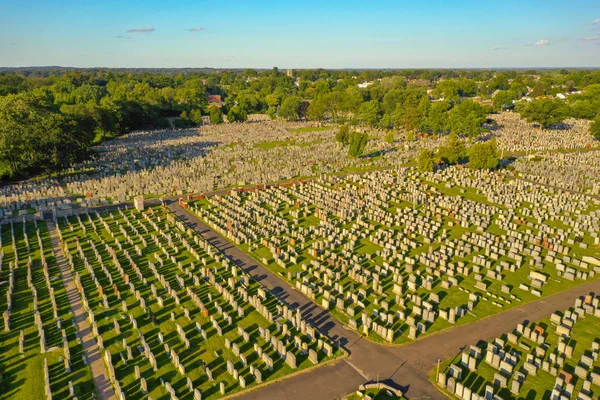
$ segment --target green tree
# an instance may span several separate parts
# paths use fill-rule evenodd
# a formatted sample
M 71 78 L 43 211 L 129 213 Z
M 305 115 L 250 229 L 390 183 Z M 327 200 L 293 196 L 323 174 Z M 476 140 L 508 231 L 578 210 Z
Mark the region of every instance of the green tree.
M 349 135 L 349 147 L 348 151 L 349 155 L 354 156 L 352 157 L 357 157 L 361 156 L 364 152 L 368 139 L 368 134 L 366 133 L 354 132 Z
M 427 126 L 433 133 L 437 134 L 447 132 L 450 128 L 448 111 L 450 107 L 449 102 L 445 101 L 440 101 L 432 104 L 427 120 Z
M 455 133 L 451 133 L 448 137 L 444 146 L 439 147 L 438 151 L 438 155 L 441 160 L 450 165 L 458 164 L 460 162 L 467 156 L 467 152 L 465 144 L 461 139 L 460 141 L 458 137 Z
M 418 169 L 423 172 L 433 172 L 435 164 L 435 156 L 433 151 L 428 149 L 423 149 L 418 153 L 417 163 Z
M 346 125 L 342 125 L 338 130 L 335 137 L 336 141 L 345 145 L 349 144 L 349 127 Z
M 283 118 L 288 121 L 293 121 L 299 119 L 299 111 L 302 104 L 302 100 L 297 96 L 288 96 L 283 102 L 279 110 L 279 116 Z
M 483 169 L 493 169 L 497 167 L 499 163 L 499 158 L 495 139 L 490 140 L 490 141 L 482 143 L 477 143 L 472 145 L 469 150 L 469 168 L 482 170 Z
M 465 100 L 451 110 L 449 118 L 452 132 L 466 135 L 470 137 L 474 137 L 478 135 L 482 124 L 487 120 L 486 110 L 479 104 L 471 100 Z
M 202 123 L 202 111 L 199 109 L 193 109 L 188 115 L 188 117 L 193 124 L 197 125 L 201 125 Z
M 533 100 L 520 109 L 522 117 L 530 123 L 537 123 L 543 128 L 547 128 L 552 125 L 562 122 L 567 117 L 568 109 L 563 101 L 560 100 L 544 99 Z
M 598 140 L 600 140 L 600 113 L 593 121 L 590 126 L 590 132 L 593 137 Z
M 4 175 L 9 178 L 24 177 L 36 172 L 53 172 L 67 167 L 73 163 L 82 160 L 89 155 L 92 142 L 94 138 L 94 123 L 93 119 L 62 114 L 53 105 L 45 104 L 43 99 L 38 98 L 30 93 L 21 93 L 14 95 L 10 95 L 0 98 L 0 166 L 2 166 Z
M 380 115 L 380 106 L 378 100 L 372 100 L 367 102 L 366 102 L 361 105 L 359 111 L 359 118 L 361 121 L 363 123 L 370 126 L 376 126 L 379 121 Z
M 243 122 L 247 120 L 247 115 L 246 111 L 242 108 L 236 105 L 236 106 L 231 107 L 227 115 L 228 119 L 228 122 Z
M 394 136 L 393 131 L 388 131 L 385 136 L 385 141 L 390 144 L 392 144 L 394 141 Z
M 325 113 L 325 106 L 324 101 L 319 98 L 311 101 L 308 107 L 307 112 L 307 116 L 309 120 L 315 121 L 319 121 L 324 119 Z
M 597 105 L 590 101 L 584 100 L 576 100 L 570 104 L 570 115 L 575 118 L 582 119 L 592 119 L 598 114 L 600 107 L 600 98 L 599 100 L 599 104 Z
M 209 118 L 212 124 L 219 124 L 223 122 L 223 115 L 220 107 L 212 106 L 209 111 Z
M 515 91 L 511 90 L 502 90 L 497 92 L 493 99 L 493 106 L 496 111 L 510 109 L 514 108 L 513 100 L 517 99 L 517 95 Z

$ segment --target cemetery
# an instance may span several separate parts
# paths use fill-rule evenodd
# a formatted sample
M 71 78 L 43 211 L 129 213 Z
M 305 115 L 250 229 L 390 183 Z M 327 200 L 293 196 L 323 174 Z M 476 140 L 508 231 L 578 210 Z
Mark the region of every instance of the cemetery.
M 521 158 L 514 163 L 515 171 L 523 177 L 541 184 L 556 186 L 568 191 L 578 191 L 587 193 L 596 196 L 600 195 L 600 151 L 594 150 L 590 151 L 569 153 L 542 153 L 531 159 Z
M 582 400 L 597 399 L 600 393 L 600 316 L 600 297 L 590 294 L 576 300 L 573 306 L 567 310 L 556 312 L 541 321 L 524 321 L 511 331 L 486 343 L 471 346 L 455 357 L 442 363 L 438 370 L 433 372 L 432 379 L 449 397 L 463 399 L 502 399 L 535 398 L 553 399 L 574 398 Z
M 77 330 L 73 322 L 71 309 L 54 255 L 45 223 L 33 221 L 0 225 L 0 310 L 2 317 L 0 328 L 0 398 L 29 399 L 92 399 L 95 389 Z
M 600 271 L 600 199 L 583 194 L 571 193 L 517 179 L 504 179 L 494 173 L 451 168 L 435 173 L 422 173 L 408 167 L 344 177 L 322 176 L 318 179 L 231 192 L 227 195 L 201 196 L 190 203 L 190 210 L 214 230 L 231 241 L 353 329 L 375 341 L 402 344 L 457 325 L 466 324 L 597 278 Z
M 237 395 L 336 362 L 353 351 L 340 347 L 339 338 L 322 335 L 299 311 L 272 294 L 159 203 L 177 201 L 201 221 L 344 324 L 348 331 L 374 345 L 405 345 L 461 325 L 467 325 L 598 279 L 600 268 L 600 159 L 597 141 L 591 139 L 587 120 L 567 120 L 564 126 L 541 129 L 525 123 L 514 113 L 499 113 L 479 139 L 465 140 L 466 146 L 495 136 L 500 151 L 512 157 L 499 171 L 474 171 L 463 165 L 436 167 L 436 172 L 418 172 L 414 159 L 422 148 L 437 150 L 447 139 L 443 136 L 421 134 L 414 142 L 400 134 L 390 143 L 383 129 L 355 127 L 369 135 L 364 157 L 353 157 L 334 139 L 338 126 L 326 123 L 271 121 L 253 117 L 249 122 L 203 126 L 197 129 L 138 131 L 101 143 L 94 159 L 75 165 L 64 173 L 0 187 L 0 310 L 3 315 L 0 336 L 0 398 L 95 398 L 98 386 L 93 361 L 88 360 L 57 259 L 63 256 L 76 286 L 75 295 L 82 307 L 115 398 L 211 399 Z M 510 396 L 511 391 L 496 384 L 494 373 L 477 360 L 482 375 L 462 384 L 464 397 L 471 394 Z M 516 379 L 522 387 L 519 396 L 548 397 L 554 387 L 537 375 Z M 599 388 L 582 383 L 575 365 L 563 369 L 572 376 L 573 388 L 561 382 L 561 394 L 575 390 L 581 398 Z M 366 388 L 350 398 L 386 398 L 388 392 Z M 593 329 L 581 318 L 576 332 Z M 455 370 L 448 360 L 443 365 L 446 375 Z M 598 366 L 586 364 L 591 378 Z
M 152 198 L 197 194 L 228 188 L 344 172 L 357 172 L 376 169 L 397 168 L 409 164 L 422 148 L 435 149 L 445 142 L 445 136 L 423 135 L 416 141 L 399 140 L 392 144 L 385 141 L 385 131 L 366 127 L 355 128 L 370 134 L 364 158 L 349 157 L 341 145 L 333 139 L 338 128 L 335 124 L 317 124 L 313 122 L 289 122 L 255 119 L 250 122 L 202 126 L 196 129 L 183 129 L 138 131 L 107 141 L 96 147 L 96 154 L 93 159 L 72 166 L 58 176 L 44 177 L 0 187 L 0 219 L 55 210 L 68 210 L 129 202 L 137 195 Z M 592 150 L 598 148 L 598 142 L 589 134 L 589 121 L 571 119 L 557 128 L 540 130 L 528 124 L 515 113 L 505 112 L 491 115 L 495 123 L 485 127 L 488 132 L 481 137 L 496 137 L 501 152 L 520 156 L 551 151 L 551 156 L 559 151 Z M 554 170 L 544 169 L 545 162 L 533 167 L 523 167 L 524 162 L 519 158 L 516 168 L 548 180 L 564 179 Z M 597 164 L 597 153 L 576 153 L 570 157 L 586 156 Z M 575 180 L 576 184 L 587 184 L 590 174 Z M 405 138 L 406 133 L 397 132 L 397 139 Z M 570 164 L 563 159 L 558 165 Z
M 367 148 L 367 152 L 378 156 L 357 160 L 349 157 L 333 139 L 335 126 L 328 129 L 293 131 L 299 127 L 311 128 L 304 123 L 267 122 L 242 123 L 201 127 L 201 129 L 144 131 L 136 132 L 109 141 L 98 146 L 96 159 L 73 166 L 60 179 L 54 177 L 28 181 L 0 188 L 0 218 L 54 210 L 67 210 L 127 202 L 139 195 L 149 198 L 201 193 L 229 187 L 262 183 L 343 171 L 385 167 L 406 164 L 417 152 L 392 147 L 383 140 L 383 133 L 373 137 Z
M 134 398 L 209 399 L 227 396 L 312 368 L 344 356 L 345 352 L 304 320 L 298 311 L 293 310 L 266 291 L 201 237 L 196 235 L 163 206 L 147 208 L 120 208 L 114 211 L 100 211 L 58 219 L 61 243 L 94 335 L 100 349 L 109 378 L 117 399 Z
M 557 126 L 545 129 L 533 126 L 520 118 L 518 114 L 511 112 L 503 112 L 490 116 L 496 123 L 489 126 L 492 135 L 497 138 L 499 148 L 508 152 L 526 154 L 532 152 L 552 150 L 571 150 L 589 148 L 599 148 L 599 143 L 589 134 L 589 121 L 572 118 Z

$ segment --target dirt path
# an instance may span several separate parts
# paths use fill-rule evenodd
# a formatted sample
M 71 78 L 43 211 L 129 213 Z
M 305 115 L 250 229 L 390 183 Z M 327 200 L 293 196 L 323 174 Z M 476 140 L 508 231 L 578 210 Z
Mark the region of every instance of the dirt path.
M 97 343 L 94 337 L 79 295 L 71 272 L 61 249 L 55 223 L 51 220 L 46 220 L 56 261 L 60 269 L 63 281 L 72 310 L 79 335 L 93 378 L 99 400 L 117 400 L 110 383 L 106 369 L 98 348 Z
M 438 359 L 444 360 L 458 354 L 466 347 L 488 340 L 510 331 L 525 320 L 534 321 L 548 316 L 555 311 L 571 307 L 576 299 L 591 292 L 600 293 L 600 280 L 583 283 L 576 287 L 500 313 L 473 323 L 456 327 L 403 346 L 393 346 L 378 344 L 368 340 L 346 327 L 329 313 L 296 290 L 286 282 L 214 231 L 193 214 L 172 201 L 168 206 L 180 219 L 258 281 L 273 294 L 294 308 L 300 308 L 303 316 L 321 331 L 346 349 L 350 354 L 348 358 L 328 367 L 320 368 L 242 396 L 243 399 L 335 399 L 358 389 L 360 384 L 377 379 L 388 382 L 400 388 L 409 399 L 446 399 L 445 395 L 439 392 L 428 380 L 428 374 L 435 366 Z

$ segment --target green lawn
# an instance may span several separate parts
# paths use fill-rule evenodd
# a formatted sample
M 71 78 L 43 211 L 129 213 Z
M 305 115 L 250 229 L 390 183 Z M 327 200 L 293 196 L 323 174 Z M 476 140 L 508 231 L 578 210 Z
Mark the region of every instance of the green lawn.
M 91 399 L 95 390 L 89 369 L 83 360 L 83 350 L 76 337 L 76 328 L 71 319 L 72 315 L 70 305 L 53 254 L 50 240 L 45 223 L 39 223 L 37 230 L 33 222 L 27 222 L 24 228 L 22 223 L 14 224 L 15 243 L 19 258 L 18 268 L 14 269 L 14 283 L 10 332 L 0 331 L 0 399 L 20 399 L 25 400 L 45 398 L 44 377 L 44 359 L 48 360 L 51 390 L 54 399 L 69 399 L 69 382 L 73 383 L 76 394 L 80 399 Z M 38 228 L 43 246 L 43 254 L 47 262 L 49 282 L 54 291 L 57 305 L 57 313 L 67 337 L 71 361 L 71 373 L 66 372 L 63 359 L 65 355 L 62 344 L 62 336 L 55 319 L 49 291 L 42 265 L 42 254 L 37 237 Z M 0 282 L 7 282 L 10 272 L 9 265 L 15 261 L 10 225 L 2 225 L 2 249 L 4 253 L 0 275 Z M 37 292 L 38 306 L 46 340 L 46 346 L 50 351 L 44 354 L 41 353 L 39 332 L 34 323 L 33 293 L 28 284 L 28 273 L 27 262 L 30 256 L 32 261 L 31 272 L 31 281 Z M 0 284 L 0 310 L 4 311 L 7 307 L 8 283 Z M 21 330 L 24 334 L 24 353 L 20 353 L 19 346 Z M 28 252 L 23 233 L 27 232 L 30 248 Z
M 503 399 L 548 399 L 557 378 L 540 367 L 536 376 L 528 375 L 520 390 L 518 397 L 510 392 L 510 378 L 508 388 L 501 388 L 493 383 L 495 374 L 500 372 L 484 361 L 482 357 L 477 363 L 476 372 L 471 372 L 463 366 L 463 378 L 461 382 L 479 394 L 483 394 L 486 385 L 493 385 L 495 393 Z M 584 318 L 578 319 L 573 328 L 569 342 L 574 348 L 573 356 L 567 359 L 562 369 L 573 375 L 573 382 L 575 386 L 574 395 L 580 391 L 584 381 L 573 373 L 583 353 L 590 355 L 593 341 L 600 343 L 600 318 L 588 315 Z M 544 342 L 547 346 L 545 360 L 548 360 L 548 355 L 557 351 L 559 337 L 556 332 L 555 325 L 550 322 L 550 317 L 535 323 L 545 328 L 546 337 Z M 515 372 L 521 370 L 526 358 L 527 351 L 506 341 L 506 335 L 500 337 L 507 342 L 503 350 L 508 351 L 515 351 L 520 355 L 520 359 L 514 369 Z M 460 364 L 460 353 L 457 356 L 442 363 L 439 371 L 447 373 L 451 364 Z M 524 343 L 532 349 L 536 348 L 537 344 L 521 336 L 518 344 Z M 593 370 L 600 374 L 600 358 L 594 362 Z M 600 393 L 600 387 L 592 384 L 592 390 L 596 397 Z M 430 380 L 435 383 L 435 370 L 430 376 Z

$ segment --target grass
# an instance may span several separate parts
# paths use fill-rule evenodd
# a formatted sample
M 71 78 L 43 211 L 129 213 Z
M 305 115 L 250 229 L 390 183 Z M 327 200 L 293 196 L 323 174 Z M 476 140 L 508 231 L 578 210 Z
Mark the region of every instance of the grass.
M 11 331 L 6 333 L 3 329 L 0 335 L 0 373 L 2 377 L 0 384 L 0 399 L 28 400 L 45 398 L 43 359 L 48 359 L 52 395 L 54 399 L 69 399 L 69 382 L 72 382 L 80 399 L 91 399 L 95 390 L 89 369 L 83 360 L 83 349 L 76 337 L 76 328 L 72 322 L 71 308 L 52 251 L 51 243 L 45 223 L 39 223 L 37 229 L 32 221 L 24 225 L 20 223 L 14 224 L 15 243 L 19 260 L 18 267 L 14 271 L 14 288 L 12 300 Z M 55 319 L 49 291 L 42 265 L 42 254 L 47 261 L 49 282 L 55 294 L 58 316 L 66 333 L 71 357 L 71 373 L 66 372 L 63 360 L 62 336 Z M 4 253 L 0 275 L 0 282 L 6 282 L 10 273 L 9 264 L 15 261 L 15 252 L 12 245 L 12 237 L 9 225 L 2 225 L 2 249 Z M 33 286 L 37 289 L 38 306 L 46 339 L 46 346 L 51 350 L 45 354 L 41 353 L 39 333 L 34 323 L 33 293 L 27 282 L 27 261 L 30 256 L 32 260 L 31 274 Z M 6 310 L 8 283 L 0 285 L 0 310 Z M 25 338 L 23 355 L 19 350 L 19 338 L 22 330 Z M 24 237 L 25 231 L 29 239 L 30 248 L 28 252 Z M 39 229 L 43 249 L 39 246 L 36 230 Z
M 305 127 L 290 129 L 286 129 L 291 133 L 299 133 L 314 132 L 332 130 L 336 128 L 334 127 L 327 126 L 323 127 Z
M 519 397 L 510 392 L 510 378 L 509 382 L 509 388 L 502 388 L 493 384 L 494 376 L 498 371 L 483 361 L 485 354 L 477 363 L 476 371 L 470 372 L 464 367 L 462 383 L 482 395 L 486 385 L 494 385 L 494 392 L 503 399 L 528 398 L 526 399 L 549 398 L 555 382 L 556 377 L 540 368 L 538 369 L 537 376 L 528 375 L 520 390 Z M 584 318 L 578 319 L 572 331 L 569 344 L 574 346 L 573 356 L 567 359 L 563 369 L 572 374 L 575 387 L 573 396 L 581 390 L 584 381 L 574 374 L 574 370 L 583 354 L 589 353 L 593 342 L 600 342 L 598 327 L 600 323 L 600 318 L 589 315 Z M 555 330 L 555 326 L 550 321 L 550 317 L 535 323 L 545 328 L 546 337 L 545 342 L 547 346 L 545 359 L 547 360 L 549 355 L 557 351 L 559 337 Z M 506 341 L 505 351 L 514 350 L 521 356 L 513 371 L 520 371 L 526 359 L 526 353 L 523 348 L 514 345 Z M 451 364 L 460 364 L 460 353 L 457 356 L 442 363 L 439 371 L 447 373 Z M 536 344 L 521 336 L 518 342 L 527 344 L 530 348 L 535 349 Z M 594 371 L 600 374 L 600 358 L 594 364 Z M 592 390 L 596 396 L 600 391 L 600 386 L 592 385 Z M 430 380 L 436 384 L 435 370 L 430 376 Z M 502 339 L 506 340 L 506 335 L 502 335 Z M 440 389 L 449 395 L 448 391 Z
M 466 308 L 470 292 L 482 294 L 482 298 L 469 313 L 460 318 L 454 325 L 441 318 L 427 324 L 427 330 L 424 336 L 460 325 L 470 323 L 537 299 L 536 295 L 518 288 L 521 283 L 529 283 L 529 273 L 537 269 L 530 265 L 531 256 L 525 256 L 522 266 L 514 271 L 503 270 L 501 281 L 483 277 L 488 284 L 487 294 L 476 287 L 477 282 L 473 272 L 466 276 L 456 274 L 459 284 L 446 289 L 441 286 L 442 278 L 434 279 L 432 292 L 438 294 L 440 301 L 436 309 L 447 309 L 460 306 Z M 261 239 L 239 244 L 240 248 L 259 262 L 267 261 L 266 266 L 294 286 L 296 273 L 304 273 L 304 279 L 314 286 L 315 300 L 319 305 L 325 297 L 324 290 L 333 291 L 333 284 L 325 286 L 323 278 L 303 272 L 314 259 L 308 251 L 316 240 L 324 241 L 324 237 L 314 236 L 304 242 L 303 250 L 297 243 L 294 247 L 298 255 L 296 262 L 287 261 L 283 267 L 276 263 L 270 250 L 262 244 Z M 363 305 L 355 305 L 355 320 L 363 312 L 371 316 L 375 310 L 380 311 L 382 300 L 388 301 L 392 312 L 401 311 L 414 305 L 413 301 L 407 301 L 404 307 L 396 304 L 396 296 L 392 293 L 393 285 L 392 276 L 384 277 L 381 282 L 384 289 L 383 295 L 376 294 L 370 284 L 365 285 L 357 282 L 346 273 L 342 273 L 338 282 L 346 292 L 357 293 L 360 287 L 368 294 L 362 301 Z M 279 207 L 276 211 L 265 203 L 254 209 L 257 215 L 282 218 L 288 224 L 288 228 L 292 231 L 319 225 L 319 220 L 314 213 L 316 208 L 308 202 L 309 215 L 299 218 L 296 227 L 291 213 L 296 210 L 294 204 L 296 194 L 293 189 L 280 189 Z M 418 245 L 409 252 L 412 257 L 430 250 L 438 250 L 442 241 L 441 230 L 446 228 L 449 238 L 458 239 L 468 232 L 472 234 L 478 232 L 474 226 L 466 228 L 456 225 L 455 217 L 445 216 L 439 220 L 442 225 L 431 244 L 425 243 L 422 236 L 416 232 L 414 238 Z M 467 201 L 485 204 L 503 211 L 506 207 L 491 202 L 475 188 L 455 186 L 448 188 L 440 183 L 421 181 L 421 183 L 449 197 L 459 197 Z M 544 273 L 548 275 L 548 280 L 542 291 L 543 296 L 551 295 L 578 285 L 582 280 L 568 281 L 561 278 L 552 264 L 545 261 Z M 352 254 L 369 254 L 372 258 L 361 263 L 361 267 L 373 271 L 385 261 L 375 253 L 382 249 L 368 238 L 362 238 L 352 247 Z M 222 203 L 217 206 L 206 199 L 194 203 L 210 213 L 213 223 L 229 218 L 235 220 L 237 213 L 228 214 Z M 584 237 L 584 241 L 589 245 L 588 250 L 573 246 L 569 255 L 579 258 L 585 255 L 598 256 L 600 252 L 592 243 L 592 237 Z M 517 230 L 523 233 L 529 230 L 536 232 L 536 221 L 525 211 L 533 205 L 523 202 L 522 209 L 516 210 L 518 216 L 527 222 L 534 223 L 531 227 L 522 224 Z M 363 220 L 373 224 L 374 230 L 361 230 L 370 236 L 379 230 L 405 232 L 407 226 L 387 226 L 379 221 L 366 219 L 363 212 Z M 410 342 L 407 323 L 397 318 L 392 328 L 396 331 L 400 329 L 404 333 L 395 336 L 394 343 L 401 344 Z M 418 210 L 422 209 L 405 201 L 389 200 L 387 211 L 393 214 L 397 210 L 409 207 Z M 497 224 L 499 213 L 490 217 L 492 222 L 485 231 L 489 234 L 499 236 L 507 233 Z M 450 262 L 464 261 L 472 268 L 472 258 L 480 254 L 489 259 L 482 250 L 475 250 L 463 258 L 455 257 Z M 332 314 L 347 325 L 351 317 L 343 310 L 335 309 L 335 304 L 330 304 Z M 493 261 L 490 269 L 494 269 L 503 261 L 515 263 L 506 256 L 500 255 L 498 259 Z M 428 298 L 430 291 L 421 286 L 414 293 L 424 300 Z M 341 244 L 332 249 L 334 254 L 343 256 L 342 250 L 348 242 L 344 239 Z M 548 226 L 557 225 L 566 228 L 557 215 L 555 219 L 544 221 Z M 282 234 L 280 247 L 287 248 L 290 238 Z M 326 190 L 334 189 L 326 183 L 313 181 L 310 185 L 320 185 Z M 338 229 L 349 229 L 354 222 L 341 225 L 333 220 Z M 369 338 L 377 342 L 385 340 L 371 331 Z M 504 285 L 512 291 L 510 296 L 502 291 Z M 590 205 L 583 213 L 595 210 L 595 206 Z M 242 205 L 248 201 L 249 196 L 242 196 Z M 419 266 L 420 273 L 426 273 L 426 267 Z M 409 273 L 402 269 L 405 282 Z M 200 217 L 210 224 L 211 217 Z M 542 248 L 542 260 L 548 251 Z M 280 200 L 286 197 L 290 200 L 284 203 Z
M 260 142 L 254 145 L 255 148 L 261 148 L 266 150 L 273 149 L 279 147 L 284 147 L 294 145 L 303 147 L 307 147 L 318 143 L 318 141 L 304 142 L 298 142 L 294 140 L 287 140 L 283 141 L 270 141 Z
M 179 398 L 191 399 L 192 394 L 187 387 L 188 377 L 206 400 L 221 397 L 218 384 L 224 381 L 227 395 L 243 390 L 239 383 L 226 370 L 226 360 L 232 361 L 250 388 L 259 384 L 250 375 L 249 365 L 253 365 L 261 369 L 263 381 L 271 381 L 313 366 L 307 355 L 302 355 L 294 348 L 293 341 L 285 347 L 296 354 L 298 367 L 292 370 L 258 334 L 259 326 L 269 329 L 272 334 L 284 340 L 275 323 L 271 323 L 240 297 L 242 296 L 228 286 L 228 280 L 240 281 L 240 270 L 235 277 L 233 271 L 226 268 L 203 248 L 195 243 L 194 237 L 166 220 L 170 212 L 155 206 L 152 220 L 165 234 L 159 232 L 137 212 L 129 210 L 123 212 L 147 242 L 146 247 L 118 212 L 103 214 L 111 232 L 130 254 L 147 284 L 140 280 L 124 254 L 116 248 L 115 240 L 94 215 L 90 221 L 83 217 L 81 226 L 75 217 L 70 219 L 74 232 L 61 220 L 64 237 L 74 258 L 86 296 L 90 301 L 105 348 L 110 351 L 120 386 L 128 398 L 164 398 L 168 394 L 159 379 L 170 382 Z M 142 308 L 112 261 L 101 240 L 111 244 L 116 249 L 120 263 L 156 318 L 155 323 Z M 219 283 L 228 288 L 244 311 L 243 317 L 227 302 L 215 287 L 202 279 L 196 284 L 189 274 L 201 277 L 203 272 L 215 270 Z M 270 372 L 258 358 L 251 344 L 246 344 L 239 335 L 236 326 L 243 327 L 274 361 L 274 370 Z M 109 307 L 103 307 L 95 281 L 76 252 L 75 238 L 80 239 L 83 250 L 107 296 Z M 141 333 L 158 360 L 159 369 L 154 373 L 150 364 L 137 350 L 141 342 Z M 159 333 L 163 334 L 165 343 L 175 350 L 186 370 L 186 377 L 176 370 L 159 339 Z M 121 301 L 117 298 L 87 239 L 94 243 L 121 296 Z M 150 268 L 149 261 L 155 262 L 157 272 L 163 275 L 180 300 L 178 305 Z M 243 366 L 232 350 L 225 347 L 225 338 L 239 345 L 248 362 L 248 366 Z M 208 317 L 203 316 L 187 291 L 188 287 L 201 299 L 209 313 Z M 170 255 L 162 265 L 157 262 L 155 256 L 163 253 L 152 238 L 154 234 Z M 136 365 L 148 383 L 148 394 L 143 394 L 134 373 Z M 192 346 L 188 350 L 177 333 L 176 324 L 181 325 Z M 216 310 L 216 300 L 235 322 L 230 326 Z M 223 337 L 218 337 L 209 317 L 215 317 L 223 328 Z M 127 355 L 123 340 L 132 348 L 133 358 L 125 362 L 119 354 Z M 188 242 L 206 265 L 196 259 L 189 250 L 184 250 L 182 240 Z M 320 363 L 341 356 L 343 351 L 339 350 L 330 358 L 318 351 Z M 249 296 L 257 294 L 259 285 L 251 281 L 247 284 Z M 265 303 L 271 312 L 276 313 L 277 301 L 272 297 Z M 134 245 L 129 244 L 120 230 L 119 223 L 134 240 Z M 152 284 L 163 301 L 165 306 L 161 308 L 151 289 Z M 208 334 L 205 341 L 196 329 L 197 321 Z M 177 254 L 167 239 L 168 234 L 181 250 Z M 214 381 L 210 381 L 204 372 L 205 365 L 212 371 Z M 138 329 L 134 329 L 127 314 L 131 314 L 137 321 Z M 291 333 L 309 342 L 306 336 L 292 328 Z M 142 256 L 136 254 L 135 245 L 142 246 Z M 185 280 L 185 289 L 179 286 L 177 277 Z M 128 304 L 128 312 L 121 310 L 122 300 Z M 190 310 L 190 319 L 184 316 L 184 308 Z M 120 334 L 115 329 L 114 320 L 120 325 Z M 317 350 L 315 341 L 308 347 Z M 149 230 L 145 234 L 144 226 Z

